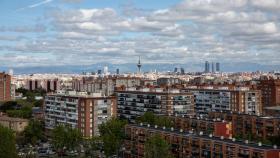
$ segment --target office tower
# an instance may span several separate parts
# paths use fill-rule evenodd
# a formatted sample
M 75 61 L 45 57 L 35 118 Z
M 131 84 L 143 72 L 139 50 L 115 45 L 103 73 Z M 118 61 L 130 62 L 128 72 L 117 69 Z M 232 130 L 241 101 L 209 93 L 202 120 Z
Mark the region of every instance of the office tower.
M 141 73 L 141 69 L 142 65 L 140 59 L 140 55 L 139 57 L 138 64 L 137 65 L 138 69 L 138 73 Z
M 178 68 L 176 66 L 174 69 L 174 73 L 177 73 L 178 72 Z
M 45 116 L 45 125 L 46 129 L 51 130 L 56 126 L 60 124 L 68 125 L 74 128 L 78 128 L 84 137 L 90 137 L 99 135 L 98 126 L 106 121 L 111 118 L 116 116 L 116 98 L 112 96 L 108 97 L 103 97 L 100 93 L 96 93 L 89 95 L 85 92 L 77 92 L 73 91 L 63 92 L 62 91 L 56 94 L 48 94 L 45 98 L 44 102 L 45 102 L 44 106 Z
M 185 74 L 185 72 L 184 68 L 179 69 L 181 70 L 181 74 Z
M 206 61 L 205 64 L 205 73 L 209 73 L 210 71 L 210 65 L 208 61 Z
M 182 93 L 176 89 L 171 90 L 155 89 L 152 90 L 148 88 L 139 90 L 137 90 L 134 88 L 129 88 L 126 90 L 115 91 L 117 95 L 117 100 L 118 114 L 120 118 L 129 120 L 129 122 L 135 123 L 136 118 L 143 115 L 146 111 L 150 111 L 156 114 L 171 115 L 177 114 L 190 115 L 194 115 L 194 98 L 192 93 Z
M 212 73 L 215 73 L 215 66 L 213 61 L 211 65 L 212 65 Z
M 11 100 L 11 76 L 7 74 L 6 75 L 3 71 L 3 73 L 0 73 L 0 101 L 7 101 Z
M 220 63 L 218 61 L 216 64 L 216 72 L 220 72 Z
M 103 71 L 104 75 L 108 75 L 109 74 L 108 70 L 108 66 L 104 66 L 104 70 Z
M 116 74 L 119 75 L 120 73 L 119 69 L 117 67 L 116 72 Z

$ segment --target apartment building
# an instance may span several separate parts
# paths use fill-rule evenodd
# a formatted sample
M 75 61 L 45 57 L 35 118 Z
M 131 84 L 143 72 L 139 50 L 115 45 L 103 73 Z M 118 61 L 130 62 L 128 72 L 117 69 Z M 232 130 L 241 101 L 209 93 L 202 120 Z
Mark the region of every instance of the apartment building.
M 238 141 L 234 139 L 227 139 L 223 137 L 215 137 L 211 135 L 205 135 L 202 131 L 198 134 L 182 130 L 171 129 L 167 129 L 160 127 L 153 126 L 135 125 L 127 125 L 125 128 L 125 133 L 126 135 L 124 157 L 127 158 L 140 158 L 144 157 L 145 149 L 145 143 L 152 135 L 158 134 L 170 144 L 171 152 L 175 158 L 279 158 L 280 153 L 280 149 L 276 146 L 267 146 L 260 143 L 256 144 L 248 141 Z
M 258 84 L 258 89 L 261 90 L 262 94 L 262 102 L 264 107 L 268 107 L 280 105 L 280 79 L 267 78 L 265 79 L 261 79 Z
M 47 92 L 51 92 L 51 91 L 55 92 L 56 90 L 60 90 L 60 81 L 57 79 L 30 79 L 25 81 L 26 82 L 25 85 L 25 89 L 30 90 L 43 89 L 47 91 Z
M 271 137 L 280 135 L 280 118 L 278 117 L 268 117 L 253 115 L 243 114 L 239 113 L 221 112 L 210 112 L 208 116 L 210 120 L 211 119 L 219 119 L 224 120 L 228 122 L 231 122 L 232 126 L 232 132 L 233 136 L 237 136 L 242 138 L 244 139 L 248 139 L 248 137 L 251 137 L 251 139 L 258 140 L 266 140 L 270 138 Z
M 99 134 L 98 126 L 109 119 L 116 116 L 116 97 L 102 97 L 100 93 L 98 94 L 93 94 L 89 95 L 86 93 L 71 91 L 69 92 L 61 92 L 54 94 L 50 94 L 45 97 L 45 104 L 44 108 L 45 116 L 45 127 L 48 129 L 53 129 L 56 125 L 61 124 L 68 125 L 74 128 L 78 128 L 80 130 L 84 137 L 91 137 Z
M 174 124 L 174 128 L 177 129 L 182 129 L 185 131 L 192 131 L 196 133 L 198 133 L 201 131 L 206 134 L 213 134 L 213 135 L 218 137 L 222 136 L 225 138 L 233 137 L 232 136 L 232 131 L 231 122 L 226 122 L 225 120 L 217 119 L 209 119 L 206 117 L 202 117 L 184 116 L 177 115 L 173 116 L 167 116 Z
M 136 90 L 136 88 L 129 88 L 125 90 L 116 91 L 117 99 L 118 114 L 120 118 L 128 119 L 131 122 L 135 122 L 135 120 L 138 116 L 142 116 L 145 112 L 150 111 L 155 114 L 172 115 L 176 114 L 193 115 L 194 113 L 194 96 L 190 93 L 182 93 L 176 89 L 169 90 L 157 89 L 151 89 L 147 88 Z
M 133 87 L 140 86 L 141 82 L 141 79 L 136 77 L 119 77 L 121 76 L 112 77 L 108 76 L 110 77 L 100 77 L 96 78 L 92 77 L 85 77 L 81 79 L 77 79 L 73 81 L 72 88 L 73 90 L 80 91 L 84 91 L 94 93 L 101 93 L 102 95 L 109 96 L 115 93 L 114 92 L 115 87 Z
M 259 90 L 251 90 L 247 88 L 237 88 L 234 90 L 228 90 L 227 86 L 226 88 L 221 87 L 218 89 L 214 89 L 210 86 L 203 89 L 199 89 L 195 86 L 191 86 L 182 90 L 184 91 L 193 93 L 195 98 L 195 109 L 197 113 L 202 114 L 206 114 L 211 111 L 227 111 L 240 112 L 250 114 L 254 114 L 258 115 L 262 114 L 262 110 L 261 93 Z
M 0 101 L 7 101 L 11 100 L 11 76 L 3 72 L 4 73 L 0 73 Z

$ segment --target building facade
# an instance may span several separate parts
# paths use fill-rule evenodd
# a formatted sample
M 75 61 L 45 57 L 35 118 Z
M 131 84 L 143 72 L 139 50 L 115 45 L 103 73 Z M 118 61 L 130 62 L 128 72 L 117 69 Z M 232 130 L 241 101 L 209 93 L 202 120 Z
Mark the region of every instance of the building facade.
M 145 126 L 137 125 L 127 125 L 125 129 L 125 133 L 126 135 L 124 157 L 127 158 L 140 158 L 144 157 L 145 151 L 145 142 L 152 136 L 157 134 L 161 136 L 164 140 L 170 144 L 171 152 L 175 158 L 279 158 L 280 153 L 280 149 L 276 146 L 267 146 L 260 143 L 256 144 L 246 141 L 238 141 L 234 139 L 226 139 L 222 137 L 215 137 L 211 135 L 205 135 L 201 132 L 197 134 L 191 132 L 180 130 L 168 129 L 164 129 L 160 127 Z
M 261 79 L 258 85 L 258 89 L 261 90 L 262 94 L 262 98 L 263 106 L 266 107 L 275 106 L 280 105 L 280 79 Z
M 261 116 L 244 114 L 225 112 L 210 112 L 208 116 L 210 120 L 211 119 L 219 119 L 224 120 L 228 122 L 231 122 L 232 128 L 232 132 L 233 136 L 239 137 L 244 139 L 261 140 L 267 140 L 275 136 L 280 136 L 280 118 L 274 117 L 265 117 Z
M 98 126 L 109 119 L 116 116 L 116 97 L 103 97 L 99 94 L 89 95 L 83 93 L 71 92 L 67 92 L 69 93 L 52 94 L 45 96 L 45 104 L 44 108 L 45 114 L 45 125 L 47 129 L 52 129 L 59 124 L 69 125 L 74 128 L 78 128 L 80 130 L 84 137 L 91 137 L 99 134 Z
M 74 80 L 72 85 L 72 89 L 78 91 L 83 91 L 93 93 L 100 93 L 105 96 L 109 96 L 113 94 L 114 94 L 115 87 L 119 87 L 123 86 L 129 88 L 129 87 L 133 87 L 140 86 L 141 80 L 140 78 L 134 77 L 108 77 L 100 78 L 88 77 L 86 78 L 78 79 Z
M 228 138 L 232 137 L 232 127 L 231 122 L 226 122 L 225 120 L 217 119 L 209 119 L 206 117 L 181 116 L 167 116 L 174 124 L 174 128 L 178 129 L 182 129 L 185 131 L 192 131 L 196 133 L 202 132 L 206 134 L 213 134 L 213 135 L 218 137 L 223 136 L 224 138 Z
M 129 121 L 134 122 L 137 117 L 142 116 L 145 112 L 150 111 L 156 114 L 171 115 L 177 114 L 192 115 L 194 114 L 194 96 L 190 93 L 182 93 L 178 90 L 170 90 L 156 89 L 152 90 L 147 88 L 139 90 L 133 89 L 129 89 L 121 91 L 116 91 L 118 108 L 118 114 L 120 118 L 128 119 Z
M 195 109 L 197 113 L 204 114 L 211 111 L 227 111 L 240 112 L 250 114 L 254 114 L 258 115 L 262 114 L 262 110 L 261 93 L 259 90 L 239 89 L 232 90 L 224 89 L 212 89 L 212 87 L 207 88 L 203 89 L 191 88 L 184 89 L 183 91 L 193 93 L 195 98 Z
M 0 116 L 0 123 L 1 125 L 10 129 L 17 133 L 19 133 L 23 131 L 24 131 L 25 127 L 27 127 L 29 122 L 27 119 L 17 118 L 10 117 L 6 116 Z
M 0 73 L 0 101 L 7 101 L 11 100 L 11 76 L 7 74 L 3 73 Z

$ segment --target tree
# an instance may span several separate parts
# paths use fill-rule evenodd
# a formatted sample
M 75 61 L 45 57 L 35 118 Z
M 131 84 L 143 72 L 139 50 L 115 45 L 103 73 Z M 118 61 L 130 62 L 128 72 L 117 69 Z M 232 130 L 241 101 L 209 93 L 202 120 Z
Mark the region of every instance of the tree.
M 140 117 L 139 117 L 136 119 L 137 123 L 141 123 L 140 122 L 149 124 L 153 125 L 164 126 L 169 128 L 173 126 L 174 124 L 171 119 L 166 116 L 157 116 L 155 115 L 151 112 L 146 112 L 145 114 Z
M 100 137 L 94 136 L 96 137 L 93 137 L 87 141 L 86 140 L 84 145 L 86 149 L 86 156 L 90 156 L 91 158 L 95 158 L 99 157 L 98 151 L 99 152 L 100 152 L 102 148 L 102 141 L 101 137 Z
M 13 117 L 27 118 L 27 119 L 32 117 L 32 108 L 27 106 L 23 107 L 22 109 L 18 110 L 8 110 L 6 111 L 8 115 L 8 116 Z
M 29 102 L 34 102 L 35 100 L 35 94 L 32 92 L 28 91 L 26 94 L 26 100 Z
M 80 145 L 82 138 L 82 136 L 79 130 L 75 128 L 71 128 L 70 126 L 59 125 L 53 129 L 52 134 L 52 143 L 56 149 L 60 152 L 63 152 L 65 147 L 68 150 L 74 150 Z
M 15 140 L 14 133 L 9 129 L 0 125 L 0 157 L 3 158 L 13 158 L 17 157 L 16 149 L 15 144 Z
M 36 107 L 42 107 L 44 102 L 44 100 L 42 99 L 38 100 L 36 100 L 33 105 Z
M 155 119 L 156 119 L 155 115 L 151 112 L 145 112 L 143 116 L 142 114 L 142 116 L 137 118 L 136 120 L 139 124 L 141 122 L 144 123 L 155 124 Z
M 164 139 L 159 136 L 161 135 L 156 134 L 148 139 L 145 143 L 144 150 L 144 158 L 171 158 L 173 157 L 170 151 L 170 146 Z
M 37 143 L 38 140 L 42 140 L 43 138 L 43 126 L 41 122 L 37 120 L 31 120 L 29 123 L 29 124 L 25 129 L 23 133 L 24 135 L 25 142 L 29 142 L 33 144 L 33 145 Z
M 121 120 L 115 119 L 117 118 L 112 118 L 112 119 L 107 121 L 107 122 L 100 125 L 99 128 L 100 133 L 102 141 L 103 141 L 105 155 L 108 157 L 110 156 L 119 154 L 120 149 L 122 144 L 125 137 L 125 135 L 124 128 L 127 123 L 127 121 Z

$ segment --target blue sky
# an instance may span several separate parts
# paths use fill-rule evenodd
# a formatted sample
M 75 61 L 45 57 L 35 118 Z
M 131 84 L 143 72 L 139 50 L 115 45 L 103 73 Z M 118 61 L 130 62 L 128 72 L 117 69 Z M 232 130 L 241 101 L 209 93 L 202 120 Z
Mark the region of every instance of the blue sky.
M 21 1 L 16 0 L 0 0 L 0 60 L 1 66 L 10 67 L 66 65 L 88 65 L 107 62 L 117 64 L 134 63 L 139 55 L 147 63 L 167 63 L 171 64 L 194 63 L 202 63 L 206 60 L 213 61 L 236 63 L 244 63 L 248 62 L 260 64 L 280 65 L 280 48 L 279 44 L 280 38 L 280 11 L 280 1 L 270 0 L 165 0 L 158 1 L 144 0 L 28 0 Z

